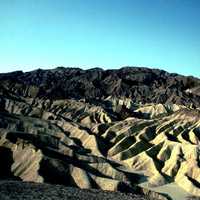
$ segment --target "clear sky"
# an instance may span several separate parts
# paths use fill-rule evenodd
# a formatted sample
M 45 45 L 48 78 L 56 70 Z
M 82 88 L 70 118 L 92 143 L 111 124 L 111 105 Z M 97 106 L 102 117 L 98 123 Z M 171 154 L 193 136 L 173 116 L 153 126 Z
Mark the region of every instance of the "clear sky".
M 0 72 L 6 72 L 16 70 L 28 71 L 38 68 L 53 68 L 57 66 L 91 68 L 91 67 L 114 68 L 119 68 L 123 66 L 139 66 L 159 68 L 172 72 L 188 75 L 192 75 L 200 77 L 200 0 L 0 0 Z

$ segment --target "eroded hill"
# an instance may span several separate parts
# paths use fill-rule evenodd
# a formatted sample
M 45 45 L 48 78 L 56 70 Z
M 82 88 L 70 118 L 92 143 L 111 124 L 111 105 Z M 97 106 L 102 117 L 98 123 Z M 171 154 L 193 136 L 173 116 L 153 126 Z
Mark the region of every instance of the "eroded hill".
M 199 166 L 200 138 L 200 116 L 198 87 L 200 87 L 199 79 L 172 74 L 163 71 L 137 68 L 126 68 L 119 70 L 104 71 L 99 69 L 87 70 L 58 68 L 54 70 L 44 71 L 40 70 L 26 73 L 18 72 L 0 75 L 0 95 L 0 178 L 5 179 L 29 181 L 41 183 L 49 183 L 91 189 L 91 188 L 115 191 L 148 193 L 150 191 L 156 191 L 156 198 L 177 199 L 189 196 L 200 196 L 200 170 Z M 181 194 L 175 194 L 177 190 Z

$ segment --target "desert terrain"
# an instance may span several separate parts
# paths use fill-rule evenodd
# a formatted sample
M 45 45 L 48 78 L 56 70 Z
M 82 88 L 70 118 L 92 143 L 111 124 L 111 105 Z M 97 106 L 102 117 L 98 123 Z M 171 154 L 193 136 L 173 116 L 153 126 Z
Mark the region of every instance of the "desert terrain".
M 127 67 L 116 70 L 104 70 L 97 68 L 86 70 L 75 68 L 66 68 L 61 67 L 51 70 L 37 70 L 25 73 L 20 71 L 9 73 L 0 74 L 0 188 L 2 199 L 30 199 L 25 195 L 32 191 L 36 196 L 32 199 L 85 199 L 81 195 L 87 199 L 171 199 L 178 200 L 191 199 L 197 199 L 200 195 L 200 166 L 199 162 L 200 150 L 200 79 L 193 77 L 188 77 L 169 73 L 162 70 L 145 68 Z M 54 187 L 56 192 L 52 196 L 50 192 Z M 16 191 L 22 191 L 23 197 Z

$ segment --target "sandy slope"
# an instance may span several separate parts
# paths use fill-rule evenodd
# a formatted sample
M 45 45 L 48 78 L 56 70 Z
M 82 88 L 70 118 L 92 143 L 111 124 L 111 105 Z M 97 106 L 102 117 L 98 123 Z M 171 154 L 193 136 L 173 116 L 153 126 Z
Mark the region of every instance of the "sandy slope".
M 110 97 L 104 100 L 100 100 L 93 103 L 87 103 L 83 101 L 69 100 L 57 100 L 53 101 L 27 98 L 23 99 L 4 97 L 4 106 L 0 115 L 0 149 L 1 161 L 0 174 L 1 178 L 19 179 L 24 181 L 43 182 L 61 184 L 83 188 L 94 188 L 113 191 L 130 191 L 135 192 L 141 187 L 167 194 L 173 198 L 178 200 L 180 194 L 176 199 L 176 191 L 185 191 L 181 197 L 185 197 L 191 195 L 200 196 L 199 144 L 200 126 L 200 115 L 199 110 L 173 104 L 135 104 L 129 99 L 118 99 Z M 176 187 L 168 187 L 174 183 Z

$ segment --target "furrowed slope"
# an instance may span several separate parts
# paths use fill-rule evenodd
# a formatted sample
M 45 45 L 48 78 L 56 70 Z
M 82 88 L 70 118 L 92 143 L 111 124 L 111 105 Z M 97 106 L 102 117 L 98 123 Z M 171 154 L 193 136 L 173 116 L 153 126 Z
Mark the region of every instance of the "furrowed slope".
M 0 75 L 0 164 L 0 180 L 17 180 L 44 183 L 59 184 L 89 189 L 97 189 L 148 194 L 154 196 L 158 199 L 178 199 L 166 190 L 161 191 L 165 194 L 151 193 L 160 187 L 167 187 L 171 184 L 175 184 L 176 188 L 184 191 L 189 196 L 200 196 L 200 170 L 199 166 L 200 120 L 199 98 L 198 89 L 199 80 L 191 77 L 184 77 L 157 70 L 127 68 L 118 70 L 105 71 L 98 69 L 84 71 L 79 69 L 60 69 L 41 71 L 42 70 L 26 73 L 18 72 Z M 151 84 L 147 84 L 148 90 L 152 90 L 148 97 L 145 91 L 136 90 L 140 97 L 124 96 L 125 89 L 119 89 L 124 83 L 118 88 L 104 94 L 101 90 L 112 90 L 114 85 L 103 87 L 94 80 L 100 79 L 104 81 L 110 72 L 115 82 L 119 76 L 127 77 L 131 70 L 130 76 L 136 77 L 136 81 L 129 84 L 133 87 L 137 84 L 144 84 L 146 75 L 154 73 L 161 77 L 159 83 L 167 90 L 171 91 L 173 87 L 178 91 L 175 96 L 166 96 L 164 103 L 150 95 L 158 95 L 152 88 L 156 78 L 152 78 Z M 87 96 L 84 90 L 77 88 L 70 92 L 67 78 L 78 81 L 83 80 L 91 84 L 96 84 L 94 91 L 88 90 L 88 95 L 98 90 L 100 96 Z M 165 79 L 167 85 L 169 79 L 177 80 L 175 85 L 171 88 L 161 83 Z M 56 86 L 56 92 L 61 92 L 61 97 L 57 93 L 51 94 L 53 90 L 52 86 Z M 177 98 L 183 100 L 183 104 L 178 104 Z M 159 85 L 158 93 L 162 91 Z M 66 88 L 64 94 L 61 88 Z M 129 88 L 126 92 L 134 91 Z M 66 92 L 70 93 L 71 99 Z M 148 100 L 151 96 L 153 101 Z M 48 86 L 52 80 L 55 80 Z

